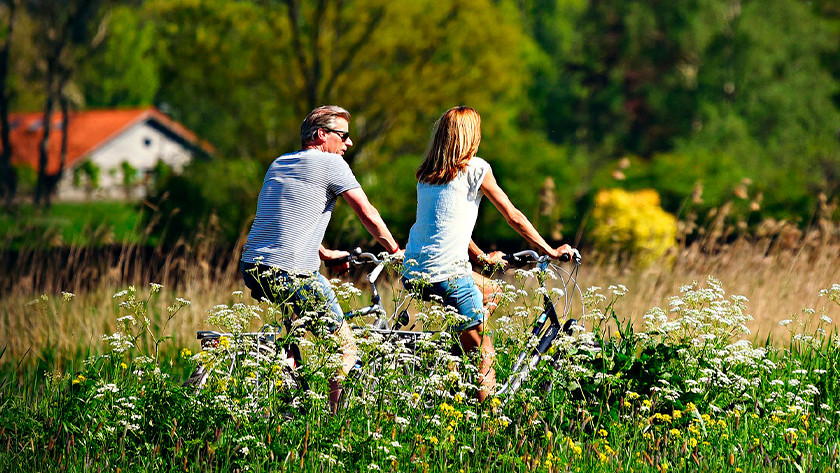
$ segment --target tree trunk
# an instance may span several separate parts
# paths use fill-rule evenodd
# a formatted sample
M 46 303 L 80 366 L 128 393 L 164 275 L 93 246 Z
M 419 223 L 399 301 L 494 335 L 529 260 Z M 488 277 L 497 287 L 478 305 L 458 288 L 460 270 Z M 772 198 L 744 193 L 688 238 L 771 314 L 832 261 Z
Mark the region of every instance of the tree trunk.
M 0 52 L 0 144 L 2 148 L 0 155 L 0 197 L 5 208 L 11 208 L 17 191 L 17 178 L 16 171 L 11 162 L 12 148 L 10 137 L 9 112 L 9 99 L 7 91 L 7 79 L 9 71 L 8 66 L 16 15 L 17 0 L 10 0 L 6 2 L 9 12 L 9 20 L 6 39 Z
M 54 96 L 53 93 L 53 74 L 52 70 L 53 66 L 49 64 L 47 76 L 47 95 L 45 102 L 43 120 L 43 135 L 39 145 L 39 157 L 36 188 L 34 198 L 34 205 L 37 207 L 41 205 L 43 198 L 45 207 L 48 209 L 50 205 L 49 186 L 48 182 L 49 178 L 47 169 L 48 161 L 48 146 L 51 129 L 51 117 L 53 109 Z

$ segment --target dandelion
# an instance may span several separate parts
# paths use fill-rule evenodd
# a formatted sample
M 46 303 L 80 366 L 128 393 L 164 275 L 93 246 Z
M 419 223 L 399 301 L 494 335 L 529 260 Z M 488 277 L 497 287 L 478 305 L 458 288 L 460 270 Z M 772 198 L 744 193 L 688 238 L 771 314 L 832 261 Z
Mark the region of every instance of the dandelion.
M 79 374 L 72 382 L 73 385 L 84 383 L 86 379 L 86 377 L 81 374 Z

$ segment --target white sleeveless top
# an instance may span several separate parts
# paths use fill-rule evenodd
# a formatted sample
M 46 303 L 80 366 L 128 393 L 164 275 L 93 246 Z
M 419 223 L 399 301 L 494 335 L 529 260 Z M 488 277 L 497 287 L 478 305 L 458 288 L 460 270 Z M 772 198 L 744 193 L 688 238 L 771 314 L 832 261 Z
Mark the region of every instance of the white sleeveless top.
M 450 182 L 440 185 L 417 183 L 417 212 L 416 223 L 412 226 L 406 247 L 404 276 L 410 279 L 420 277 L 434 283 L 471 274 L 468 251 L 469 244 L 476 220 L 480 201 L 482 194 L 480 188 L 486 175 L 491 171 L 490 165 L 484 160 L 478 157 L 472 157 L 469 162 L 467 168 L 462 171 Z

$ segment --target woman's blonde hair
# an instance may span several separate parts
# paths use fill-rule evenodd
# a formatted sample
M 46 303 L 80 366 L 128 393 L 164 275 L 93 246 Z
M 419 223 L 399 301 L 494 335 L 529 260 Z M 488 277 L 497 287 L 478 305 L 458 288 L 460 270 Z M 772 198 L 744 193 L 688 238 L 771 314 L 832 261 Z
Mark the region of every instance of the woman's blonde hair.
M 416 172 L 416 177 L 419 182 L 436 185 L 448 183 L 456 177 L 458 173 L 467 167 L 468 162 L 477 152 L 481 139 L 480 115 L 473 109 L 465 106 L 460 106 L 449 109 L 435 124 L 435 131 L 424 160 Z

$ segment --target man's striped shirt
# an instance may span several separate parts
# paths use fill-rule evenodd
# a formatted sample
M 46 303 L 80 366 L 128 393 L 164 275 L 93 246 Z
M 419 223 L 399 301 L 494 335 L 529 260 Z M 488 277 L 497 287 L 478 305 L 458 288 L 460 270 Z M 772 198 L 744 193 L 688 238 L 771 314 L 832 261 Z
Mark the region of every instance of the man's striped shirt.
M 244 248 L 242 260 L 247 263 L 258 263 L 278 268 L 289 273 L 312 273 L 320 268 L 318 249 L 322 241 L 338 196 L 346 191 L 360 186 L 349 166 L 340 155 L 310 149 L 280 156 L 271 165 L 266 175 L 258 200 L 256 216 Z

